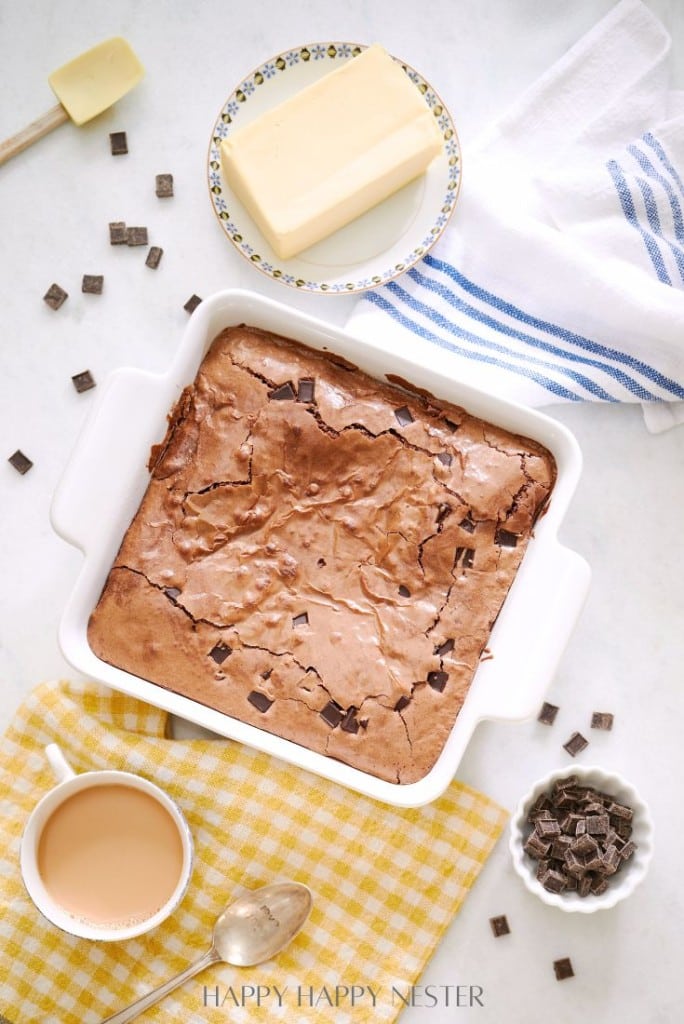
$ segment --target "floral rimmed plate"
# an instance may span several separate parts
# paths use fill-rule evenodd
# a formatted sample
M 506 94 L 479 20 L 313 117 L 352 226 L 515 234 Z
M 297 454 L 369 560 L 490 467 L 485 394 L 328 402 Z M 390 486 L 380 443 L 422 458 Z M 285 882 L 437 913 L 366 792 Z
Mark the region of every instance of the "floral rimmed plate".
M 221 227 L 238 252 L 264 274 L 287 285 L 307 292 L 341 294 L 359 292 L 387 283 L 411 267 L 429 251 L 444 230 L 455 207 L 461 179 L 461 157 L 458 139 L 450 114 L 433 88 L 412 68 L 395 57 L 432 110 L 444 139 L 443 151 L 433 161 L 426 173 L 350 224 L 290 260 L 279 260 L 221 175 L 220 142 L 241 125 L 247 123 L 361 52 L 366 46 L 343 42 L 313 43 L 286 51 L 261 64 L 231 93 L 214 123 L 208 154 L 208 184 L 211 201 Z

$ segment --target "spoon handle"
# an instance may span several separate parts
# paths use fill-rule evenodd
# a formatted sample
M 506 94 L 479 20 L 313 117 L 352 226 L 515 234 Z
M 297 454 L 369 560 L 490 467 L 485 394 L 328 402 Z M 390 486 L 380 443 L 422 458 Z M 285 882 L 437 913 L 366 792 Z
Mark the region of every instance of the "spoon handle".
M 212 964 L 217 962 L 221 959 L 213 946 L 206 954 L 183 971 L 136 1001 L 123 1010 L 118 1012 L 102 1021 L 101 1024 L 125 1024 L 133 1019 L 185 982 Z

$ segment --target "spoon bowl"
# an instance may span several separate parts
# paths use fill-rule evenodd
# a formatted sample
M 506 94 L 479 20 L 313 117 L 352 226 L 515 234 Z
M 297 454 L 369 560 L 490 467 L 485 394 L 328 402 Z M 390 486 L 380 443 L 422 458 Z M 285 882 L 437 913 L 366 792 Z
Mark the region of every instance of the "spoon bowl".
M 269 959 L 283 950 L 301 929 L 308 917 L 312 906 L 312 895 L 307 886 L 296 882 L 282 882 L 268 885 L 241 895 L 220 914 L 214 926 L 211 946 L 206 954 L 179 974 L 139 999 L 126 1008 L 105 1019 L 101 1024 L 126 1024 L 192 977 L 214 963 L 223 962 L 239 967 L 253 966 Z

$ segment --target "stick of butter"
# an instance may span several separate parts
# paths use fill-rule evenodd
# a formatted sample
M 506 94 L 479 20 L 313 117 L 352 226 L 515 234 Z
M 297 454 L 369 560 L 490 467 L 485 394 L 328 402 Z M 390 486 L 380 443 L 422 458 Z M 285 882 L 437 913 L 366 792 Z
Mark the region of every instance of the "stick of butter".
M 239 128 L 221 143 L 222 168 L 227 183 L 241 201 L 278 257 L 287 260 L 356 218 L 423 173 L 442 148 L 442 138 L 431 110 L 403 70 L 377 43 L 257 119 Z

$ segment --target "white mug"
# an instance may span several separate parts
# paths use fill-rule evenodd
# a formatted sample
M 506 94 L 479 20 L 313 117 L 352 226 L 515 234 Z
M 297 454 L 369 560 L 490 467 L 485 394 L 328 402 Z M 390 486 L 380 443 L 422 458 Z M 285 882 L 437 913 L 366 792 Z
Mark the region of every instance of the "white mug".
M 106 941 L 118 941 L 131 938 L 150 931 L 167 918 L 177 907 L 185 894 L 192 872 L 194 853 L 192 836 L 182 812 L 173 800 L 159 787 L 140 776 L 128 772 L 113 770 L 90 771 L 78 774 L 73 771 L 56 743 L 44 748 L 47 759 L 58 782 L 40 801 L 30 815 L 22 837 L 20 860 L 23 882 L 30 897 L 40 912 L 57 927 L 75 936 Z M 118 924 L 103 924 L 91 922 L 62 907 L 48 891 L 40 874 L 38 863 L 38 847 L 43 829 L 56 810 L 71 796 L 86 789 L 106 785 L 126 786 L 146 793 L 160 804 L 167 812 L 178 830 L 182 851 L 182 864 L 177 883 L 172 893 L 163 906 L 150 916 Z

